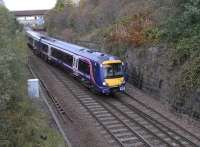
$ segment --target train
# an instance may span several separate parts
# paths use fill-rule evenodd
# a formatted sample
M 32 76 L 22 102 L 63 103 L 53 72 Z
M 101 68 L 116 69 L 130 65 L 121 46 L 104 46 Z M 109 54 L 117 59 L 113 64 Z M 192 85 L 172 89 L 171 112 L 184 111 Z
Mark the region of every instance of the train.
M 27 44 L 33 51 L 33 52 L 41 57 L 49 63 L 53 63 L 63 67 L 61 68 L 72 73 L 72 75 L 76 77 L 80 80 L 91 89 L 99 93 L 104 94 L 112 94 L 118 92 L 124 92 L 125 90 L 126 79 L 125 76 L 125 66 L 122 60 L 121 61 L 118 57 L 96 51 L 95 50 L 86 48 L 51 37 L 32 30 L 26 30 Z

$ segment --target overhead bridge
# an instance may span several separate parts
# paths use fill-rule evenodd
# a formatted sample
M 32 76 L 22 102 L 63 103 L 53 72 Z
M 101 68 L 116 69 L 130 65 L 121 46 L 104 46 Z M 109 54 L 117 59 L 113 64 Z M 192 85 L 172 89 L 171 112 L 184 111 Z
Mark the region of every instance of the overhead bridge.
M 23 11 L 12 11 L 15 16 L 17 17 L 21 17 L 36 16 L 42 16 L 46 15 L 49 10 L 25 10 Z
M 12 11 L 12 12 L 20 23 L 25 25 L 26 26 L 38 26 L 43 25 L 45 20 L 44 18 L 45 14 L 46 16 L 48 12 L 49 11 L 51 10 L 24 10 L 22 11 Z

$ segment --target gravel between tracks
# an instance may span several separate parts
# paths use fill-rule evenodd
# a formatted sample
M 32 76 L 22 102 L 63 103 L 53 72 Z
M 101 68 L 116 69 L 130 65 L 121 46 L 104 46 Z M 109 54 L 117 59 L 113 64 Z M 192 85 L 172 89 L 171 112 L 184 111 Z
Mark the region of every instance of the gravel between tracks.
M 126 87 L 127 87 L 126 90 L 127 93 L 145 104 L 150 107 L 154 109 L 172 120 L 197 136 L 200 137 L 200 122 L 191 118 L 190 118 L 186 115 L 181 115 L 177 113 L 173 112 L 172 111 L 169 105 L 157 100 L 157 99 L 146 94 L 140 90 L 129 84 L 127 84 Z
M 96 126 L 95 127 L 95 122 L 88 118 L 84 109 L 81 109 L 81 107 L 74 97 L 64 86 L 60 84 L 58 80 L 52 73 L 48 72 L 47 64 L 43 61 L 37 57 L 33 57 L 33 60 L 36 68 L 34 70 L 38 72 L 41 77 L 45 82 L 48 86 L 49 89 L 55 98 L 56 97 L 60 101 L 65 111 L 74 121 L 72 124 L 69 120 L 69 122 L 63 123 L 63 125 L 65 128 L 68 136 L 73 146 L 90 147 L 104 147 L 111 146 L 104 137 L 99 132 Z M 170 111 L 170 107 L 166 104 L 162 103 L 154 98 L 149 96 L 143 92 L 129 84 L 127 84 L 127 93 L 128 93 L 152 108 L 161 113 L 175 122 L 185 128 L 189 131 L 195 134 L 200 137 L 200 126 L 199 122 L 191 119 L 186 116 L 181 117 L 175 113 L 174 113 Z
M 34 71 L 38 73 L 39 74 L 41 79 L 44 80 L 50 92 L 60 103 L 69 117 L 74 121 L 72 122 L 68 121 L 64 122 L 61 121 L 61 125 L 63 126 L 64 130 L 66 133 L 69 140 L 73 147 L 110 147 L 110 146 L 105 139 L 101 134 L 100 135 L 97 129 L 96 130 L 95 122 L 88 118 L 84 109 L 81 109 L 81 108 L 80 104 L 79 104 L 71 93 L 71 92 L 66 89 L 50 71 L 49 73 L 48 66 L 45 62 L 40 59 L 34 56 L 32 56 L 31 61 L 30 59 Z

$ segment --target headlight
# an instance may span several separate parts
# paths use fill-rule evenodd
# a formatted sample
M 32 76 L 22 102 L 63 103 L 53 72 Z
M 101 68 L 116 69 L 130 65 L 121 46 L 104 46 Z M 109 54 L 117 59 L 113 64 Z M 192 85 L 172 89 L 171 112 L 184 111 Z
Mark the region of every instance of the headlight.
M 102 85 L 107 86 L 107 83 L 105 82 L 102 83 L 104 84 Z
M 122 84 L 125 84 L 127 82 L 124 80 L 123 79 Z

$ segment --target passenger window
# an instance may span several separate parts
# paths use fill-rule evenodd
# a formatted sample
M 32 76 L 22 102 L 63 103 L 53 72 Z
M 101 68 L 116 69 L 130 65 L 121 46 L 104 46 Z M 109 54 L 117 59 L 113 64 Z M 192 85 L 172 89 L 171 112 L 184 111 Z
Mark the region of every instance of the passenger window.
M 52 52 L 52 56 L 56 58 L 56 51 L 53 47 L 51 50 Z
M 38 50 L 40 47 L 41 43 L 39 41 L 35 41 L 35 46 Z
M 48 45 L 44 44 L 42 46 L 42 51 L 46 53 L 48 52 Z
M 83 73 L 89 75 L 90 75 L 90 67 L 88 63 L 82 60 L 79 60 L 78 70 Z
M 61 59 L 62 61 L 62 54 L 64 54 L 60 51 L 54 48 L 52 48 L 52 56 L 58 59 Z
M 47 45 L 40 42 L 40 48 L 39 49 L 43 52 L 47 53 L 48 51 L 48 46 Z
M 63 56 L 63 61 L 70 66 L 72 66 L 73 62 L 73 56 L 66 53 L 64 53 Z

